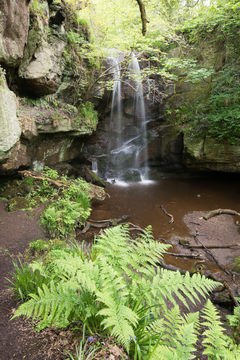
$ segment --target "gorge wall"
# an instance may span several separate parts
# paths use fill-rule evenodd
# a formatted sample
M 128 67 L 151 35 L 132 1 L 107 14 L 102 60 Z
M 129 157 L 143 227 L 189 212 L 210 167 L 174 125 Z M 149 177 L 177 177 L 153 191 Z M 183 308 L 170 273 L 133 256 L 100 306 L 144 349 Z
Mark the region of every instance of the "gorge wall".
M 72 160 L 81 153 L 84 135 L 90 135 L 96 128 L 97 119 L 93 121 L 82 114 L 74 103 L 73 98 L 76 92 L 72 86 L 74 74 L 74 69 L 67 65 L 66 56 L 70 57 L 69 43 L 67 36 L 70 21 L 73 29 L 79 24 L 74 23 L 74 15 L 64 2 L 51 1 L 31 2 L 24 0 L 19 1 L 17 6 L 14 0 L 3 0 L 0 5 L 0 141 L 0 172 L 4 174 L 22 167 L 41 167 L 45 165 L 55 165 L 62 162 Z M 87 39 L 86 30 L 78 28 L 82 36 Z
M 64 1 L 44 0 L 40 2 L 24 0 L 19 0 L 18 5 L 12 0 L 2 0 L 0 6 L 0 175 L 13 172 L 20 168 L 40 168 L 45 165 L 52 166 L 80 158 L 89 165 L 95 156 L 101 156 L 108 141 L 106 127 L 110 112 L 111 95 L 109 91 L 104 92 L 95 85 L 89 84 L 90 88 L 96 87 L 86 98 L 95 104 L 100 114 L 99 121 L 93 109 L 81 112 L 78 99 L 86 95 L 87 89 L 81 87 L 81 83 L 92 82 L 91 77 L 84 77 L 87 71 L 94 73 L 94 64 L 90 65 L 86 59 L 79 58 L 76 46 L 87 46 L 90 34 L 87 27 L 77 22 L 72 11 Z M 186 41 L 184 46 L 175 45 L 168 52 L 168 58 L 190 59 L 194 58 L 200 66 L 206 69 L 214 69 L 214 74 L 193 82 L 186 75 L 189 69 L 177 70 L 178 80 L 167 84 L 162 81 L 161 76 L 152 75 L 161 97 L 148 99 L 148 104 L 152 111 L 152 117 L 148 123 L 148 160 L 150 167 L 150 172 L 154 173 L 155 169 L 172 170 L 186 169 L 234 172 L 240 173 L 240 145 L 238 141 L 232 142 L 220 137 L 214 138 L 209 131 L 205 131 L 204 120 L 198 123 L 195 109 L 207 103 L 217 78 L 221 75 L 226 64 L 231 63 L 233 52 L 231 42 L 228 38 L 219 38 L 213 31 L 195 44 L 190 44 Z M 126 88 L 123 93 L 124 111 L 123 115 L 129 126 L 125 131 L 132 132 L 131 95 Z M 204 131 L 192 133 L 188 130 L 188 122 L 193 123 Z

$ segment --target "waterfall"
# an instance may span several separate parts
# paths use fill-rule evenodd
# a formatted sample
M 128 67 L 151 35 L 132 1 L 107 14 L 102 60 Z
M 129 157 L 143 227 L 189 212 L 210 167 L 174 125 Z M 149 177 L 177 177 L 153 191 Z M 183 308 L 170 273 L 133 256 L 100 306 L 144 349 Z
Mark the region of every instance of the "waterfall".
M 126 81 L 131 93 L 130 99 L 127 100 L 131 115 L 126 115 L 126 99 L 123 103 L 123 89 L 121 77 L 121 61 L 123 60 L 120 55 L 114 54 L 109 59 L 110 66 L 109 71 L 113 79 L 113 87 L 110 118 L 109 133 L 109 139 L 107 147 L 107 165 L 104 172 L 104 177 L 111 182 L 126 182 L 133 181 L 142 182 L 148 180 L 149 176 L 148 161 L 147 135 L 146 122 L 146 113 L 140 67 L 136 56 L 132 54 L 131 62 L 128 68 L 128 78 Z
M 123 128 L 122 119 L 122 110 L 121 87 L 121 61 L 120 56 L 116 57 L 113 56 L 109 58 L 110 64 L 110 71 L 113 77 L 113 88 L 111 108 L 110 121 L 110 129 L 108 148 L 108 152 L 109 160 L 107 168 L 107 172 L 109 173 L 113 180 L 121 178 L 120 177 L 122 163 L 121 165 L 120 157 L 116 149 L 120 148 L 123 142 L 122 137 L 122 126 Z
M 97 174 L 98 172 L 98 165 L 97 160 L 98 159 L 94 158 L 92 160 L 92 171 Z
M 139 171 L 141 181 L 148 180 L 148 175 L 149 171 L 148 166 L 148 151 L 147 140 L 146 117 L 146 111 L 144 99 L 143 88 L 139 63 L 136 56 L 132 53 L 132 60 L 129 67 L 131 73 L 135 84 L 135 93 L 133 101 L 134 101 L 134 116 L 136 120 L 136 135 L 139 137 L 138 144 L 135 155 L 135 161 L 134 163 L 136 171 Z

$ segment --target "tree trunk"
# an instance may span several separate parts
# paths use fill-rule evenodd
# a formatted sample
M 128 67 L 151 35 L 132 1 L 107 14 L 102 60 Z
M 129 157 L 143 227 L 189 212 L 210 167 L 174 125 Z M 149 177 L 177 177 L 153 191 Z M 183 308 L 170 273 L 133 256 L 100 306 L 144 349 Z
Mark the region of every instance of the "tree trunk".
M 146 13 L 145 6 L 142 0 L 136 0 L 139 6 L 140 11 L 141 15 L 142 27 L 142 32 L 143 36 L 145 36 L 147 29 L 147 21 L 148 23 Z

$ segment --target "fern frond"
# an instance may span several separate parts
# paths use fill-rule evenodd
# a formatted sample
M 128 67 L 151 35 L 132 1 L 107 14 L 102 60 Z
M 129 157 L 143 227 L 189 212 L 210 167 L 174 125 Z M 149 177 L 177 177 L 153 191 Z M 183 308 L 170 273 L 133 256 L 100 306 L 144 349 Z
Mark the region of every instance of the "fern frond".
M 159 299 L 162 299 L 163 305 L 166 308 L 164 304 L 166 300 L 170 301 L 174 304 L 176 304 L 176 298 L 182 302 L 188 309 L 189 307 L 188 300 L 195 304 L 195 300 L 199 300 L 199 289 L 202 296 L 205 298 L 209 293 L 220 284 L 199 274 L 194 274 L 191 278 L 188 273 L 182 275 L 178 272 L 172 272 L 165 269 L 158 269 L 156 275 L 151 279 L 145 279 L 141 284 L 144 288 L 146 292 L 146 300 L 149 305 L 150 306 L 159 302 Z
M 112 336 L 114 336 L 123 344 L 127 351 L 129 350 L 130 340 L 135 336 L 134 332 L 134 328 L 137 324 L 138 317 L 136 313 L 126 306 L 121 303 L 117 303 L 114 298 L 111 298 L 111 296 L 104 294 L 99 294 L 97 299 L 103 303 L 108 306 L 99 311 L 97 315 L 104 316 L 104 318 L 101 323 L 105 329 L 109 328 Z
M 211 302 L 212 301 L 208 300 L 202 311 L 203 315 L 202 316 L 205 321 L 201 324 L 208 328 L 203 332 L 204 339 L 202 340 L 202 344 L 204 344 L 205 349 L 203 352 L 203 354 L 216 358 L 224 357 L 225 350 L 227 349 L 227 338 L 224 332 L 221 321 L 220 322 L 220 317 L 217 310 Z
M 177 353 L 176 349 L 170 348 L 166 346 L 162 345 L 158 345 L 156 349 L 152 352 L 149 358 L 149 360 L 180 360 Z M 185 359 L 180 359 L 183 360 Z M 188 360 L 187 358 L 186 360 Z
M 31 294 L 31 299 L 25 303 L 21 305 L 16 311 L 12 319 L 18 316 L 23 315 L 35 319 L 40 320 L 40 327 L 53 326 L 66 326 L 69 322 L 68 318 L 70 314 L 74 309 L 75 305 L 79 302 L 79 297 L 77 293 L 63 286 L 56 286 L 52 280 L 49 286 L 43 285 L 42 289 L 38 287 L 38 294 Z
M 194 359 L 195 355 L 192 354 L 195 349 L 196 348 L 192 345 L 196 343 L 197 338 L 194 327 L 194 323 L 186 324 L 181 325 L 179 324 L 175 327 L 175 331 L 165 335 L 166 337 L 164 342 L 161 337 L 160 343 L 153 351 L 149 359 L 155 360 L 156 359 L 160 360 L 175 359 L 187 360 Z M 171 331 L 173 329 L 170 327 Z

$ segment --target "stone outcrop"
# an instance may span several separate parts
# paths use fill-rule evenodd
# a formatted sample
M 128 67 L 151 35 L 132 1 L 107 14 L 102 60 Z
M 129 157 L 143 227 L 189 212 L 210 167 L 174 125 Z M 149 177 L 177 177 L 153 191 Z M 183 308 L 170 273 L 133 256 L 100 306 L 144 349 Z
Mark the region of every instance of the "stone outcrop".
M 70 105 L 72 92 L 65 94 L 55 94 L 62 83 L 68 90 L 72 87 L 71 68 L 67 70 L 67 80 L 63 75 L 63 70 L 66 65 L 63 54 L 67 44 L 66 27 L 71 25 L 66 25 L 66 16 L 73 16 L 64 2 L 43 0 L 36 2 L 31 2 L 27 0 L 2 0 L 0 4 L 0 65 L 0 74 L 2 79 L 0 83 L 0 174 L 10 173 L 22 167 L 30 167 L 41 168 L 46 165 L 53 166 L 80 156 L 83 147 L 84 135 L 90 135 L 96 128 L 97 118 L 93 122 L 86 114 L 85 118 L 74 105 Z M 12 69 L 9 83 L 21 95 L 27 95 L 32 99 L 18 97 L 9 89 L 4 76 L 4 67 L 8 75 L 10 66 Z M 30 4 L 30 23 L 29 20 L 29 2 Z M 53 94 L 47 98 L 42 96 Z
M 59 29 L 53 29 L 48 27 L 49 19 L 49 11 L 47 3 L 44 3 L 45 7 L 42 8 L 42 12 L 34 17 L 33 24 L 29 32 L 28 42 L 24 54 L 24 58 L 19 68 L 19 76 L 28 93 L 34 94 L 39 96 L 49 94 L 55 93 L 60 85 L 63 67 L 62 53 L 66 45 L 66 40 L 64 27 L 59 26 Z
M 200 139 L 192 139 L 185 136 L 184 139 L 184 161 L 187 167 L 191 169 L 206 171 L 218 171 L 236 173 L 240 173 L 240 146 L 223 143 L 219 143 L 215 140 L 210 138 Z
M 29 0 L 1 0 L 0 3 L 0 63 L 8 66 L 13 67 L 17 66 L 22 58 L 25 45 L 27 41 L 29 24 Z
M 10 151 L 18 141 L 20 137 L 21 133 L 21 129 L 19 121 L 16 114 L 17 108 L 17 103 L 15 94 L 11 91 L 9 89 L 6 82 L 4 75 L 2 75 L 0 79 L 0 161 L 7 159 L 10 155 Z

